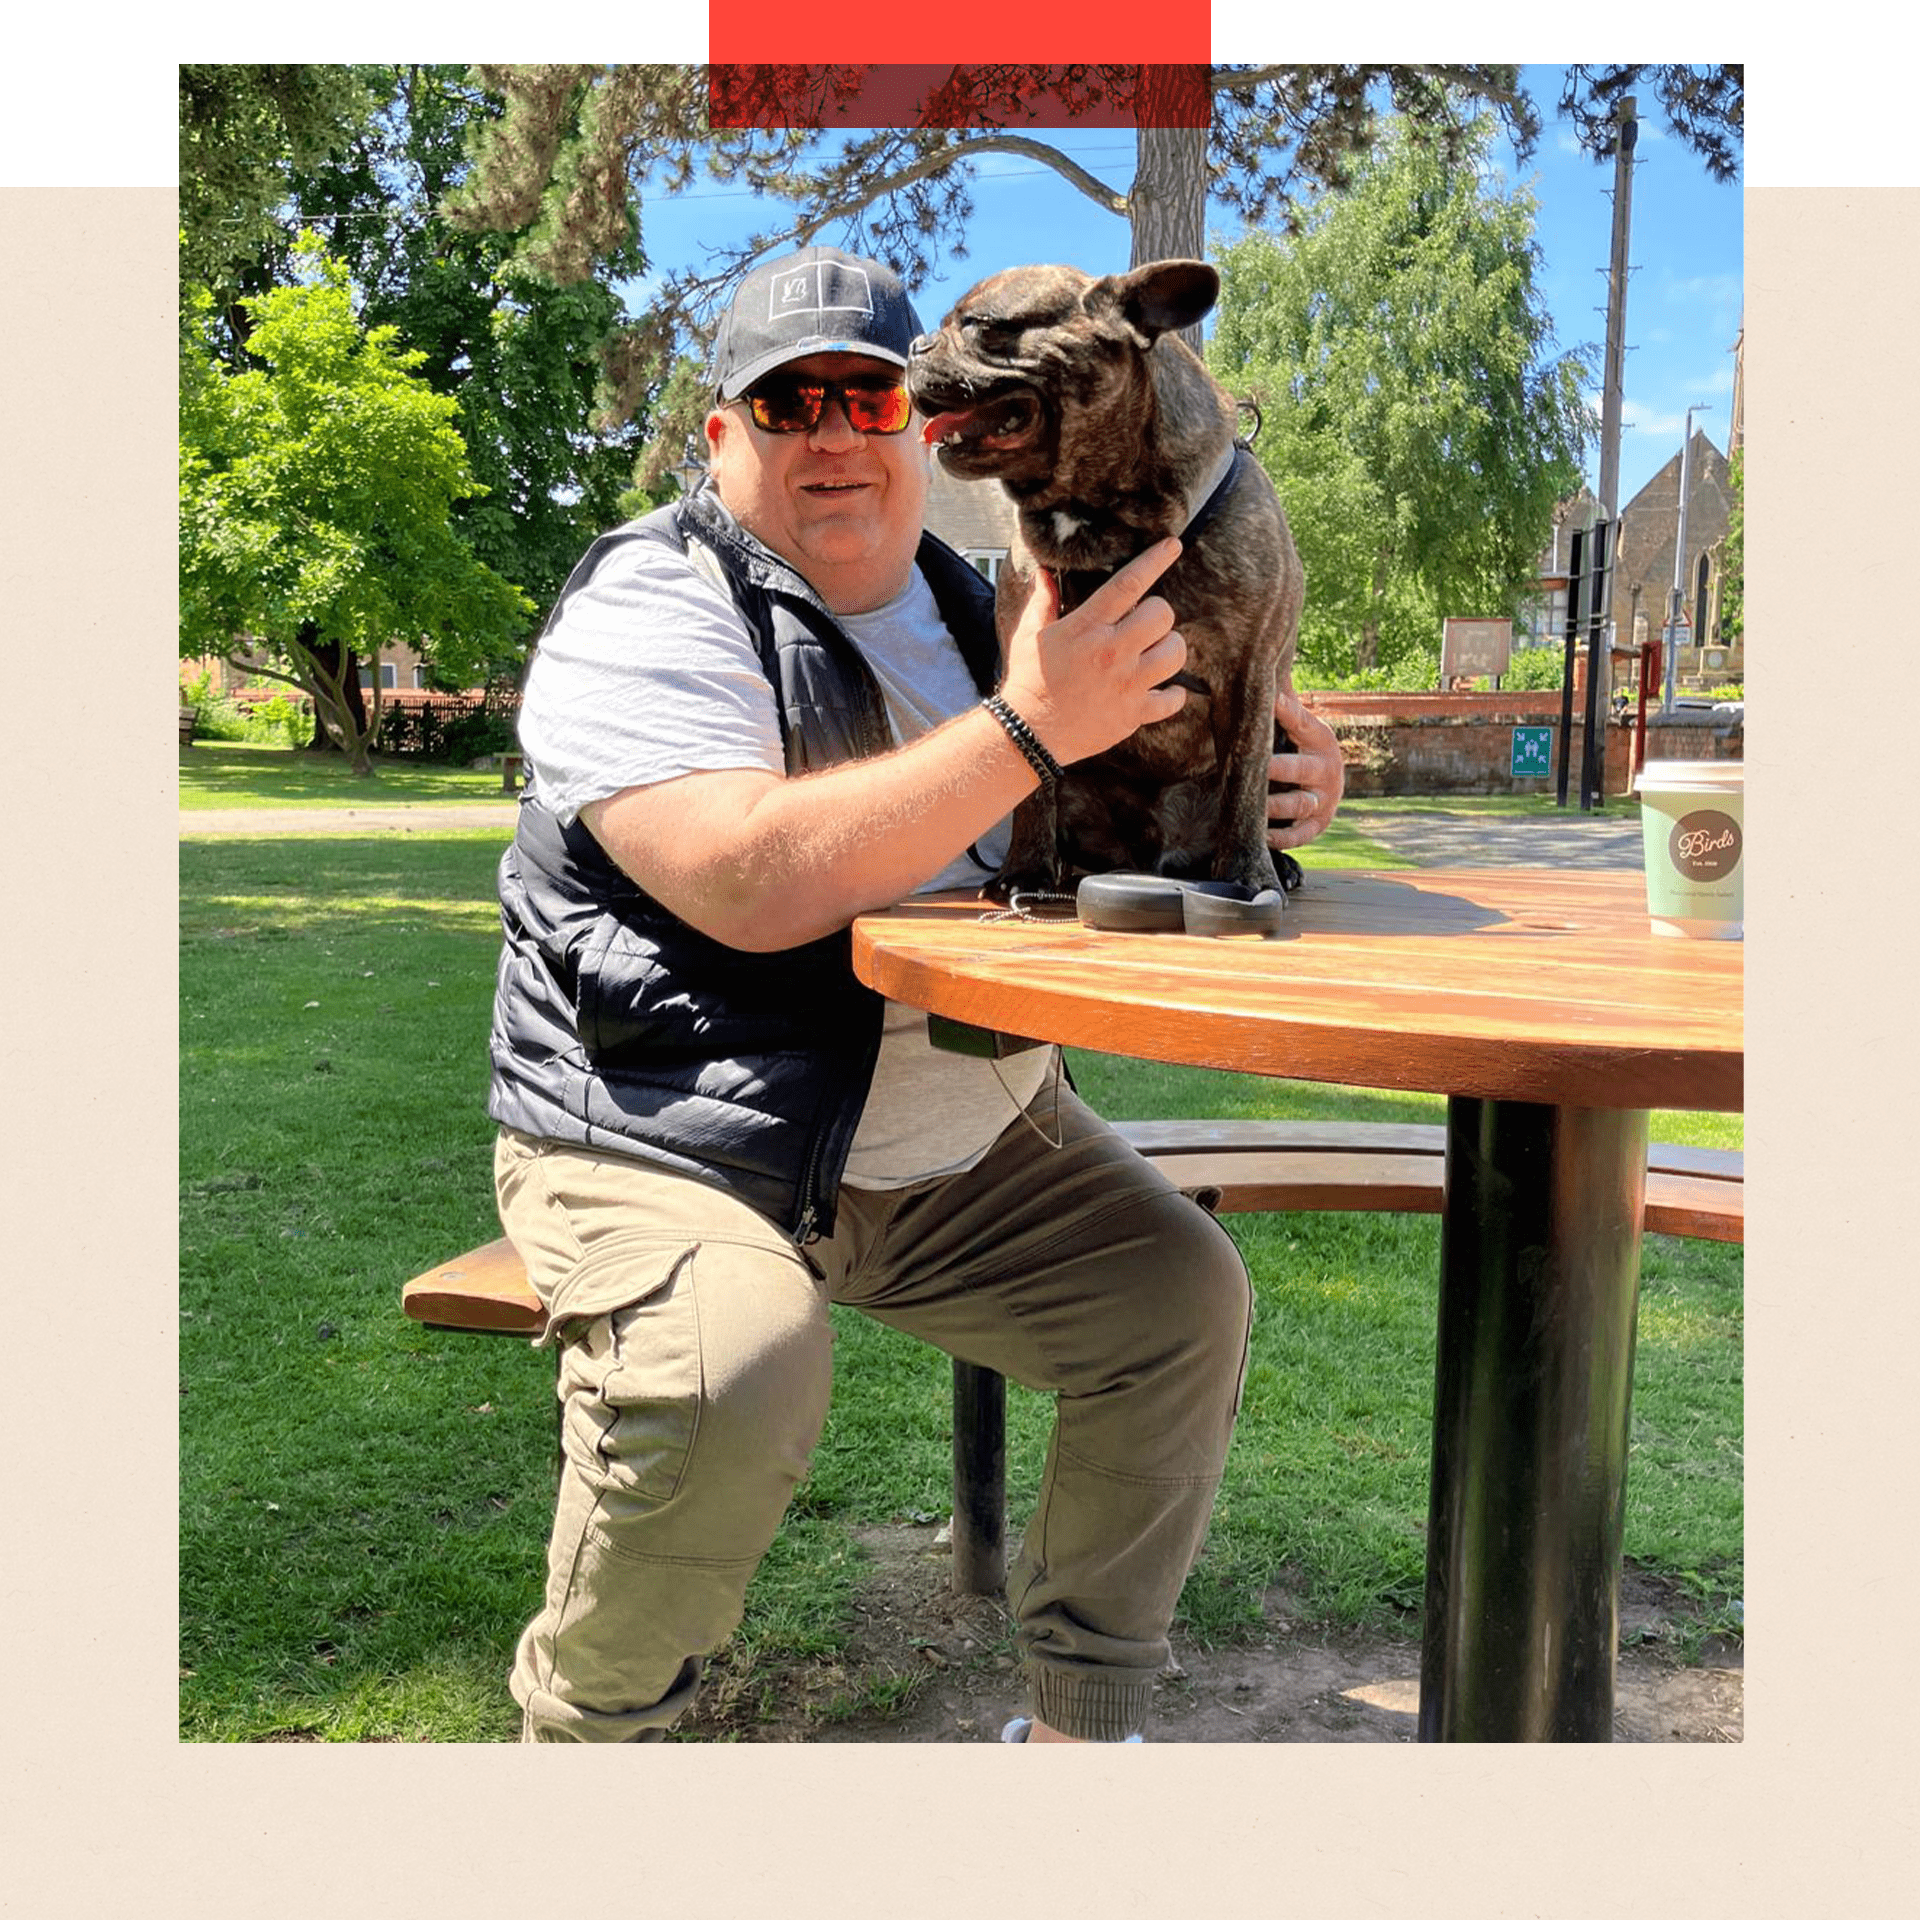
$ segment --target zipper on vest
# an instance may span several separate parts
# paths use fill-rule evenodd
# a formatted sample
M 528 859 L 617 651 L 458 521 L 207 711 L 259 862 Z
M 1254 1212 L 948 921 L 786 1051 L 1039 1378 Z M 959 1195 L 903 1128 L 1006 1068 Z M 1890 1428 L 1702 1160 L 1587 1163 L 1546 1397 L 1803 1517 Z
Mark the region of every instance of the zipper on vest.
M 793 1242 L 798 1248 L 804 1248 L 816 1242 L 821 1236 L 817 1225 L 818 1215 L 812 1189 L 818 1166 L 810 1163 L 801 1192 L 801 1209 L 797 1225 L 792 1236 Z
M 823 1126 L 818 1130 L 806 1163 L 798 1191 L 799 1215 L 792 1237 L 796 1247 L 805 1247 L 820 1238 L 816 1197 L 821 1162 L 829 1131 Z
M 835 1128 L 831 1122 L 819 1128 L 810 1148 L 798 1189 L 798 1215 L 792 1238 L 796 1247 L 806 1247 L 821 1238 L 819 1195 L 822 1164 Z M 872 1045 L 877 1056 L 879 1040 L 877 1032 Z M 837 1105 L 830 1110 L 837 1112 Z

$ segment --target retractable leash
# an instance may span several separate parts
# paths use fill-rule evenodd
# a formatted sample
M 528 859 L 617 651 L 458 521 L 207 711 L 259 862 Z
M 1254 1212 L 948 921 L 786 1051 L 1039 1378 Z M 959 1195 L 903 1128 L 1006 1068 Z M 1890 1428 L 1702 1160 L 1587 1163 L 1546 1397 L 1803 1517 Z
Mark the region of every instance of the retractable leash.
M 1285 894 L 1278 886 L 1255 892 L 1238 882 L 1190 880 L 1127 872 L 1089 875 L 1079 883 L 1075 903 L 1078 920 L 1088 927 L 1112 931 L 1177 932 L 1209 936 L 1255 933 L 1268 937 L 1281 931 L 1285 909 Z
M 1002 910 L 982 916 L 988 922 L 1063 917 L 1070 906 L 1082 926 L 1109 931 L 1184 933 L 1209 936 L 1256 933 L 1268 938 L 1281 930 L 1285 908 L 1284 891 L 1274 887 L 1255 892 L 1236 882 L 1188 880 L 1124 871 L 1083 877 L 1073 892 L 1017 890 Z

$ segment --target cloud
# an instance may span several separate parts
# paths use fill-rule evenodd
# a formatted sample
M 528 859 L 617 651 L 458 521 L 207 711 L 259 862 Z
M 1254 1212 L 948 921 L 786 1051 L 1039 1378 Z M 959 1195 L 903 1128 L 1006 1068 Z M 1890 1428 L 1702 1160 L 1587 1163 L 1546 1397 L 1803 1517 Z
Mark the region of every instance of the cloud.
M 1042 163 L 1028 155 L 998 152 L 986 152 L 970 155 L 970 162 L 982 178 L 1015 177 L 1047 171 Z
M 1663 296 L 1669 299 L 1709 304 L 1737 305 L 1744 299 L 1744 280 L 1740 274 L 1720 273 L 1669 279 L 1662 287 Z
M 1622 409 L 1622 432 L 1632 433 L 1654 443 L 1665 441 L 1677 452 L 1685 428 L 1687 407 L 1670 408 L 1623 396 Z M 1724 383 L 1708 382 L 1701 386 L 1684 388 L 1694 409 L 1693 431 L 1704 433 L 1717 447 L 1725 444 L 1728 414 L 1725 406 L 1699 405 L 1692 397 L 1705 392 L 1724 392 L 1730 388 L 1730 378 Z
M 1677 443 L 1684 426 L 1685 410 L 1674 411 L 1654 406 L 1623 395 L 1622 408 L 1622 430 L 1645 435 L 1651 438 L 1668 438 Z

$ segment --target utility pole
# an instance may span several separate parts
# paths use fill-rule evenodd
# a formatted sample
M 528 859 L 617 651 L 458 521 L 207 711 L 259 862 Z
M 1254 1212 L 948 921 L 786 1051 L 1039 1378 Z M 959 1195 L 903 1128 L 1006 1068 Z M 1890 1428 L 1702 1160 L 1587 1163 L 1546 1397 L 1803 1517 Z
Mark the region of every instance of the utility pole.
M 1637 138 L 1637 101 L 1627 96 L 1616 107 L 1615 170 L 1608 289 L 1599 484 L 1599 521 L 1589 534 L 1588 674 L 1581 795 L 1582 811 L 1604 802 L 1606 695 L 1611 663 L 1611 585 L 1619 548 L 1617 521 L 1619 446 L 1622 425 L 1626 295 L 1633 159 Z M 1570 598 L 1562 709 L 1563 763 L 1559 802 L 1565 805 L 1565 761 L 1570 755 L 1570 737 L 1579 561 L 1576 556 Z
M 1674 709 L 1677 642 L 1680 615 L 1684 600 L 1686 569 L 1686 535 L 1690 484 L 1692 420 L 1695 413 L 1711 410 L 1707 404 L 1695 404 L 1686 411 L 1681 459 L 1675 561 L 1665 640 L 1662 713 L 1669 716 Z
M 1623 405 L 1626 291 L 1634 150 L 1637 142 L 1636 100 L 1628 96 L 1618 104 L 1611 250 L 1609 272 L 1598 498 L 1603 519 L 1611 523 L 1617 516 L 1619 450 Z

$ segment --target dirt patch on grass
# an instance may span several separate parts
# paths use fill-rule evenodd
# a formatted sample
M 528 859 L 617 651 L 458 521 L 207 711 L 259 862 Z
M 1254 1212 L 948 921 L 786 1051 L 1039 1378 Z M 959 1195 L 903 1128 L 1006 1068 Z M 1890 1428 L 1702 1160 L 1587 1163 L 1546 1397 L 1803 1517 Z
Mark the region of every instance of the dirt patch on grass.
M 931 1527 L 864 1528 L 857 1536 L 873 1564 L 855 1595 L 850 1642 L 836 1659 L 777 1666 L 752 1664 L 732 1649 L 713 1662 L 707 1693 L 683 1727 L 683 1738 L 761 1742 L 991 1742 L 1025 1703 L 1008 1612 L 999 1597 L 953 1595 L 950 1556 L 934 1547 Z M 1287 1588 L 1277 1585 L 1262 1596 L 1262 1629 L 1248 1644 L 1209 1651 L 1175 1636 L 1172 1664 L 1160 1682 L 1150 1739 L 1162 1742 L 1411 1742 L 1416 1735 L 1419 1641 L 1409 1634 L 1332 1630 L 1303 1623 Z M 1629 1569 L 1624 1584 L 1614 1737 L 1627 1742 L 1735 1742 L 1743 1733 L 1743 1658 L 1739 1645 L 1709 1640 L 1694 1665 L 1677 1654 L 1692 1613 L 1683 1595 Z

